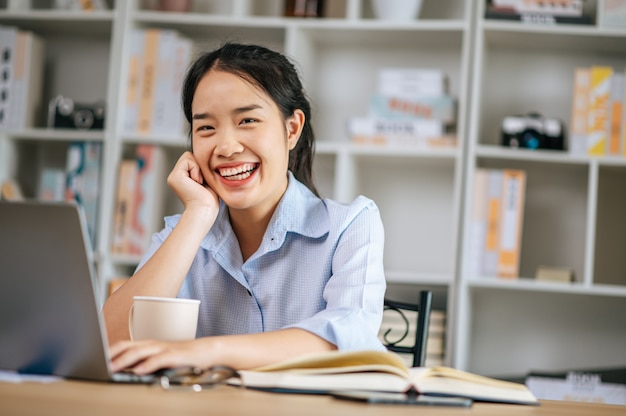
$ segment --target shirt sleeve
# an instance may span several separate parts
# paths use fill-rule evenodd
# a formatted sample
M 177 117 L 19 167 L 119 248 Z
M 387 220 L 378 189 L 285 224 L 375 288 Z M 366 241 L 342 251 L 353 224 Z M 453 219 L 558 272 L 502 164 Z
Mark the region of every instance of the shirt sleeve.
M 326 308 L 313 316 L 289 327 L 301 328 L 315 334 L 337 346 L 338 350 L 361 350 L 366 349 L 385 350 L 377 335 L 382 321 L 384 294 L 386 286 L 383 263 L 384 237 L 384 229 L 378 208 L 373 201 L 360 196 L 351 205 L 354 210 L 339 227 L 342 231 L 333 257 L 332 266 L 333 273 L 324 290 L 324 297 Z

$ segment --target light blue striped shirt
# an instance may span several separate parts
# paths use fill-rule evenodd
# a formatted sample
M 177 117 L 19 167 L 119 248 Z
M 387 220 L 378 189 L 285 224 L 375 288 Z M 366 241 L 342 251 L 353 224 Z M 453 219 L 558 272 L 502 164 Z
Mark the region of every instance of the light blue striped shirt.
M 243 263 L 240 247 L 229 222 L 228 211 L 222 203 L 216 222 L 202 242 L 178 296 L 201 300 L 197 336 L 254 333 L 276 330 L 289 327 L 301 328 L 317 335 L 337 346 L 339 350 L 384 349 L 377 336 L 382 317 L 383 301 L 386 286 L 383 265 L 384 230 L 378 209 L 374 202 L 360 195 L 349 206 L 326 199 L 320 200 L 289 172 L 289 185 L 269 224 L 260 247 L 247 261 Z M 165 229 L 154 235 L 151 246 L 140 266 L 156 251 L 178 222 L 180 215 L 165 218 Z

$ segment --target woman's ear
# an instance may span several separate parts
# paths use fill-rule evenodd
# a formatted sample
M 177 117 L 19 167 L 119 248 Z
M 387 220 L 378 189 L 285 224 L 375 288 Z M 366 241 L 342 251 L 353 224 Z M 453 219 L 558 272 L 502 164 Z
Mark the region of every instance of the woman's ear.
M 296 145 L 299 139 L 305 123 L 306 119 L 304 112 L 300 109 L 296 109 L 290 117 L 286 121 L 286 127 L 289 150 L 292 150 Z

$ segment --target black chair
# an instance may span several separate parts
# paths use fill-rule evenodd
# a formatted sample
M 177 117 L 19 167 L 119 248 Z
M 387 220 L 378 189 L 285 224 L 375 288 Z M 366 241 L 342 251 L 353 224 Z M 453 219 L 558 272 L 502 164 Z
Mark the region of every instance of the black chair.
M 385 298 L 384 303 L 384 310 L 393 312 L 399 315 L 404 324 L 404 334 L 393 334 L 393 339 L 389 339 L 391 336 L 392 328 L 386 328 L 384 320 L 381 330 L 383 343 L 389 351 L 392 351 L 397 353 L 412 354 L 413 357 L 412 366 L 424 366 L 426 355 L 426 348 L 428 337 L 428 331 L 432 301 L 432 291 L 420 291 L 417 304 L 401 302 L 398 302 Z M 408 334 L 412 325 L 405 313 L 407 311 L 417 312 L 417 318 L 414 342 L 412 346 L 398 345 L 404 341 Z

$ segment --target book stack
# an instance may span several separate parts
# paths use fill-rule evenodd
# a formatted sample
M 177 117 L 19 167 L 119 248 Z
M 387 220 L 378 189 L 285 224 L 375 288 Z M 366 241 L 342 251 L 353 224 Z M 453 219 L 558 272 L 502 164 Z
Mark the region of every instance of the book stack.
M 525 384 L 538 399 L 551 400 L 564 400 L 568 401 L 602 403 L 620 405 L 626 405 L 626 367 L 611 368 L 549 372 L 533 371 L 528 374 L 525 380 Z
M 594 20 L 591 16 L 584 14 L 584 0 L 566 0 L 552 1 L 530 0 L 489 0 L 485 12 L 485 18 L 490 19 L 494 19 L 518 21 L 525 23 L 538 24 L 593 24 Z
M 17 130 L 34 126 L 37 120 L 43 113 L 42 95 L 45 53 L 43 40 L 32 32 L 21 30 L 15 27 L 5 26 L 0 26 L 0 124 L 0 130 Z
M 102 161 L 102 144 L 97 142 L 73 142 L 68 145 L 66 161 L 66 166 L 62 168 L 51 166 L 46 166 L 42 168 L 40 175 L 37 195 L 38 199 L 46 201 L 65 201 L 78 203 L 84 210 L 92 247 L 96 247 L 96 237 L 100 183 L 100 176 Z
M 125 159 L 120 162 L 116 203 L 115 207 L 113 236 L 111 249 L 113 253 L 124 255 L 142 255 L 149 246 L 151 235 L 162 227 L 162 219 L 161 215 L 163 200 L 163 186 L 166 176 L 166 155 L 162 147 L 146 144 L 141 144 L 136 147 L 134 157 Z
M 519 277 L 519 272 L 526 178 L 525 172 L 520 170 L 506 170 L 478 168 L 475 173 L 473 189 L 473 201 L 471 222 L 470 261 L 470 272 L 472 276 L 494 277 L 512 279 Z
M 392 310 L 385 310 L 383 317 L 383 321 L 378 337 L 384 343 L 399 341 L 395 345 L 405 347 L 412 347 L 415 343 L 416 338 L 417 316 L 418 312 L 412 311 L 402 310 L 403 317 L 398 311 Z M 428 331 L 428 336 L 426 350 L 426 356 L 424 365 L 428 367 L 444 365 L 445 349 L 446 312 L 442 310 L 431 310 Z M 413 357 L 411 354 L 398 353 L 408 367 L 412 367 Z
M 623 103 L 626 99 L 626 87 L 625 82 L 626 70 L 618 71 L 609 66 L 576 67 L 574 74 L 570 130 L 570 144 L 573 153 L 597 156 L 626 156 L 626 107 Z
M 398 146 L 429 147 L 456 146 L 456 138 L 448 133 L 454 129 L 456 122 L 455 100 L 447 93 L 447 75 L 440 70 L 434 69 L 399 69 L 389 68 L 380 71 L 377 92 L 370 97 L 368 116 L 351 117 L 348 121 L 348 133 L 353 143 Z
M 146 135 L 156 137 L 180 137 L 184 132 L 184 119 L 180 103 L 181 88 L 186 68 L 190 61 L 192 54 L 192 41 L 182 36 L 175 30 L 153 29 L 134 29 L 131 35 L 131 39 L 124 125 L 125 133 L 133 135 Z

